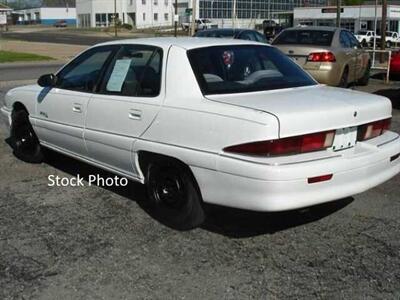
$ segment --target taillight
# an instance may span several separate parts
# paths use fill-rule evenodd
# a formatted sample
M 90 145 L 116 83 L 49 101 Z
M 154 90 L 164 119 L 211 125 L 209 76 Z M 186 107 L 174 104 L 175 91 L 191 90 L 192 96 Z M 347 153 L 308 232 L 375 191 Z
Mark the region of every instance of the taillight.
M 313 52 L 315 53 L 310 53 L 307 59 L 307 61 L 314 62 L 334 62 L 337 60 L 332 52 Z
M 264 156 L 271 156 L 303 153 L 321 150 L 328 148 L 332 146 L 335 134 L 335 131 L 325 131 L 327 132 L 322 132 L 274 140 L 261 141 L 242 144 L 227 147 L 223 149 L 226 152 L 249 155 Z
M 390 129 L 391 119 L 391 118 L 387 119 L 386 119 L 366 124 L 362 125 L 358 127 L 357 140 L 360 141 L 364 141 L 381 135 L 385 132 Z

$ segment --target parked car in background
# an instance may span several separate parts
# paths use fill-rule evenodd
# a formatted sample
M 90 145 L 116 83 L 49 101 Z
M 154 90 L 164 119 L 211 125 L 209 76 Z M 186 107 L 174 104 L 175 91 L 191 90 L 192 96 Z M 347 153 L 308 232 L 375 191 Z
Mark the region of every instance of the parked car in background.
M 195 35 L 195 37 L 199 37 L 220 38 L 225 38 L 238 39 L 255 41 L 264 43 L 268 43 L 266 39 L 262 34 L 255 30 L 243 29 L 230 29 L 224 28 L 226 29 L 209 29 L 201 31 L 198 31 Z
M 351 83 L 357 83 L 361 85 L 367 85 L 369 80 L 371 64 L 369 54 L 365 51 L 352 33 L 345 29 L 330 27 L 297 27 L 284 30 L 273 40 L 272 45 L 277 47 L 295 61 L 313 76 L 319 82 L 333 86 L 346 87 Z
M 400 42 L 400 37 L 398 33 L 397 32 L 387 31 L 385 36 L 386 46 L 387 48 L 391 48 L 393 46 L 397 46 Z M 380 45 L 381 41 L 381 36 L 377 36 L 376 41 L 377 45 Z
M 54 27 L 58 28 L 61 27 L 67 27 L 68 25 L 66 21 L 67 20 L 59 20 L 54 23 Z
M 362 46 L 367 47 L 365 46 L 370 46 L 373 44 L 374 36 L 374 31 L 361 30 L 357 32 L 357 33 L 355 36 Z
M 400 51 L 394 51 L 396 52 L 392 52 L 392 54 L 390 64 L 390 75 L 399 76 L 400 74 Z
M 81 54 L 55 74 L 42 75 L 35 85 L 24 86 L 8 91 L 0 114 L 11 134 L 10 142 L 17 157 L 28 162 L 40 162 L 43 158 L 42 147 L 46 147 L 147 185 L 149 211 L 167 224 L 179 229 L 189 229 L 200 225 L 205 217 L 203 202 L 258 211 L 278 211 L 302 208 L 350 196 L 378 185 L 400 172 L 400 139 L 398 134 L 389 130 L 392 107 L 389 99 L 375 95 L 319 85 L 312 77 L 275 47 L 250 41 L 196 38 L 151 38 L 108 42 L 92 47 Z
M 213 28 L 218 28 L 218 24 L 208 19 L 196 19 L 195 22 L 195 30 L 198 31 Z M 183 30 L 187 31 L 190 30 L 191 26 L 191 22 L 185 22 L 187 23 L 182 23 L 182 26 Z

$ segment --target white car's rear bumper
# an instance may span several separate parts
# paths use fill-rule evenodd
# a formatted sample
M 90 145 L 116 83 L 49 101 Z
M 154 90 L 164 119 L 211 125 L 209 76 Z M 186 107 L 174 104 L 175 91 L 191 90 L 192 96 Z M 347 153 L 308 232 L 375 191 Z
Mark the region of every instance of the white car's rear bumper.
M 11 118 L 11 111 L 9 110 L 5 107 L 1 107 L 0 112 L 0 124 L 1 128 L 5 131 L 6 137 L 9 137 L 10 132 Z
M 221 157 L 219 164 L 219 171 L 210 170 L 196 167 L 191 167 L 198 182 L 205 202 L 258 211 L 278 211 L 295 209 L 314 205 L 358 194 L 376 186 L 388 180 L 400 172 L 400 157 L 395 158 L 400 152 L 400 137 L 396 133 L 387 132 L 384 137 L 365 142 L 358 143 L 354 148 L 340 152 L 333 152 L 330 158 L 304 162 L 276 165 L 268 165 L 225 157 Z M 308 178 L 319 176 L 328 174 L 334 174 L 330 180 L 316 183 L 308 183 Z

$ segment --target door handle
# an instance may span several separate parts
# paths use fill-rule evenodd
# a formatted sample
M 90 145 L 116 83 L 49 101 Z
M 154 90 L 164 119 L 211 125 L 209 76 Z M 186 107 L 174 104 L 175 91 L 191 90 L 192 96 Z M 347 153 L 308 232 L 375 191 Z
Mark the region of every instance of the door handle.
M 129 113 L 129 118 L 133 120 L 141 120 L 142 116 L 142 111 L 140 110 L 135 109 L 131 109 Z
M 79 104 L 74 104 L 72 110 L 73 112 L 80 113 L 82 112 L 81 105 Z

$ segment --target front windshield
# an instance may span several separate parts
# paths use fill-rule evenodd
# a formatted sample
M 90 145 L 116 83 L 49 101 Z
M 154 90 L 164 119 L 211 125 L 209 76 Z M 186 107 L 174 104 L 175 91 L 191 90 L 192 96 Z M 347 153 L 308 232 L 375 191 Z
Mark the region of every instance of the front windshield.
M 211 94 L 223 94 L 252 92 L 315 85 L 315 81 L 296 64 L 292 60 L 276 49 L 268 46 L 248 45 L 232 45 L 230 46 L 218 46 L 205 48 L 201 48 L 188 51 L 188 56 L 192 67 L 202 91 L 204 95 Z

